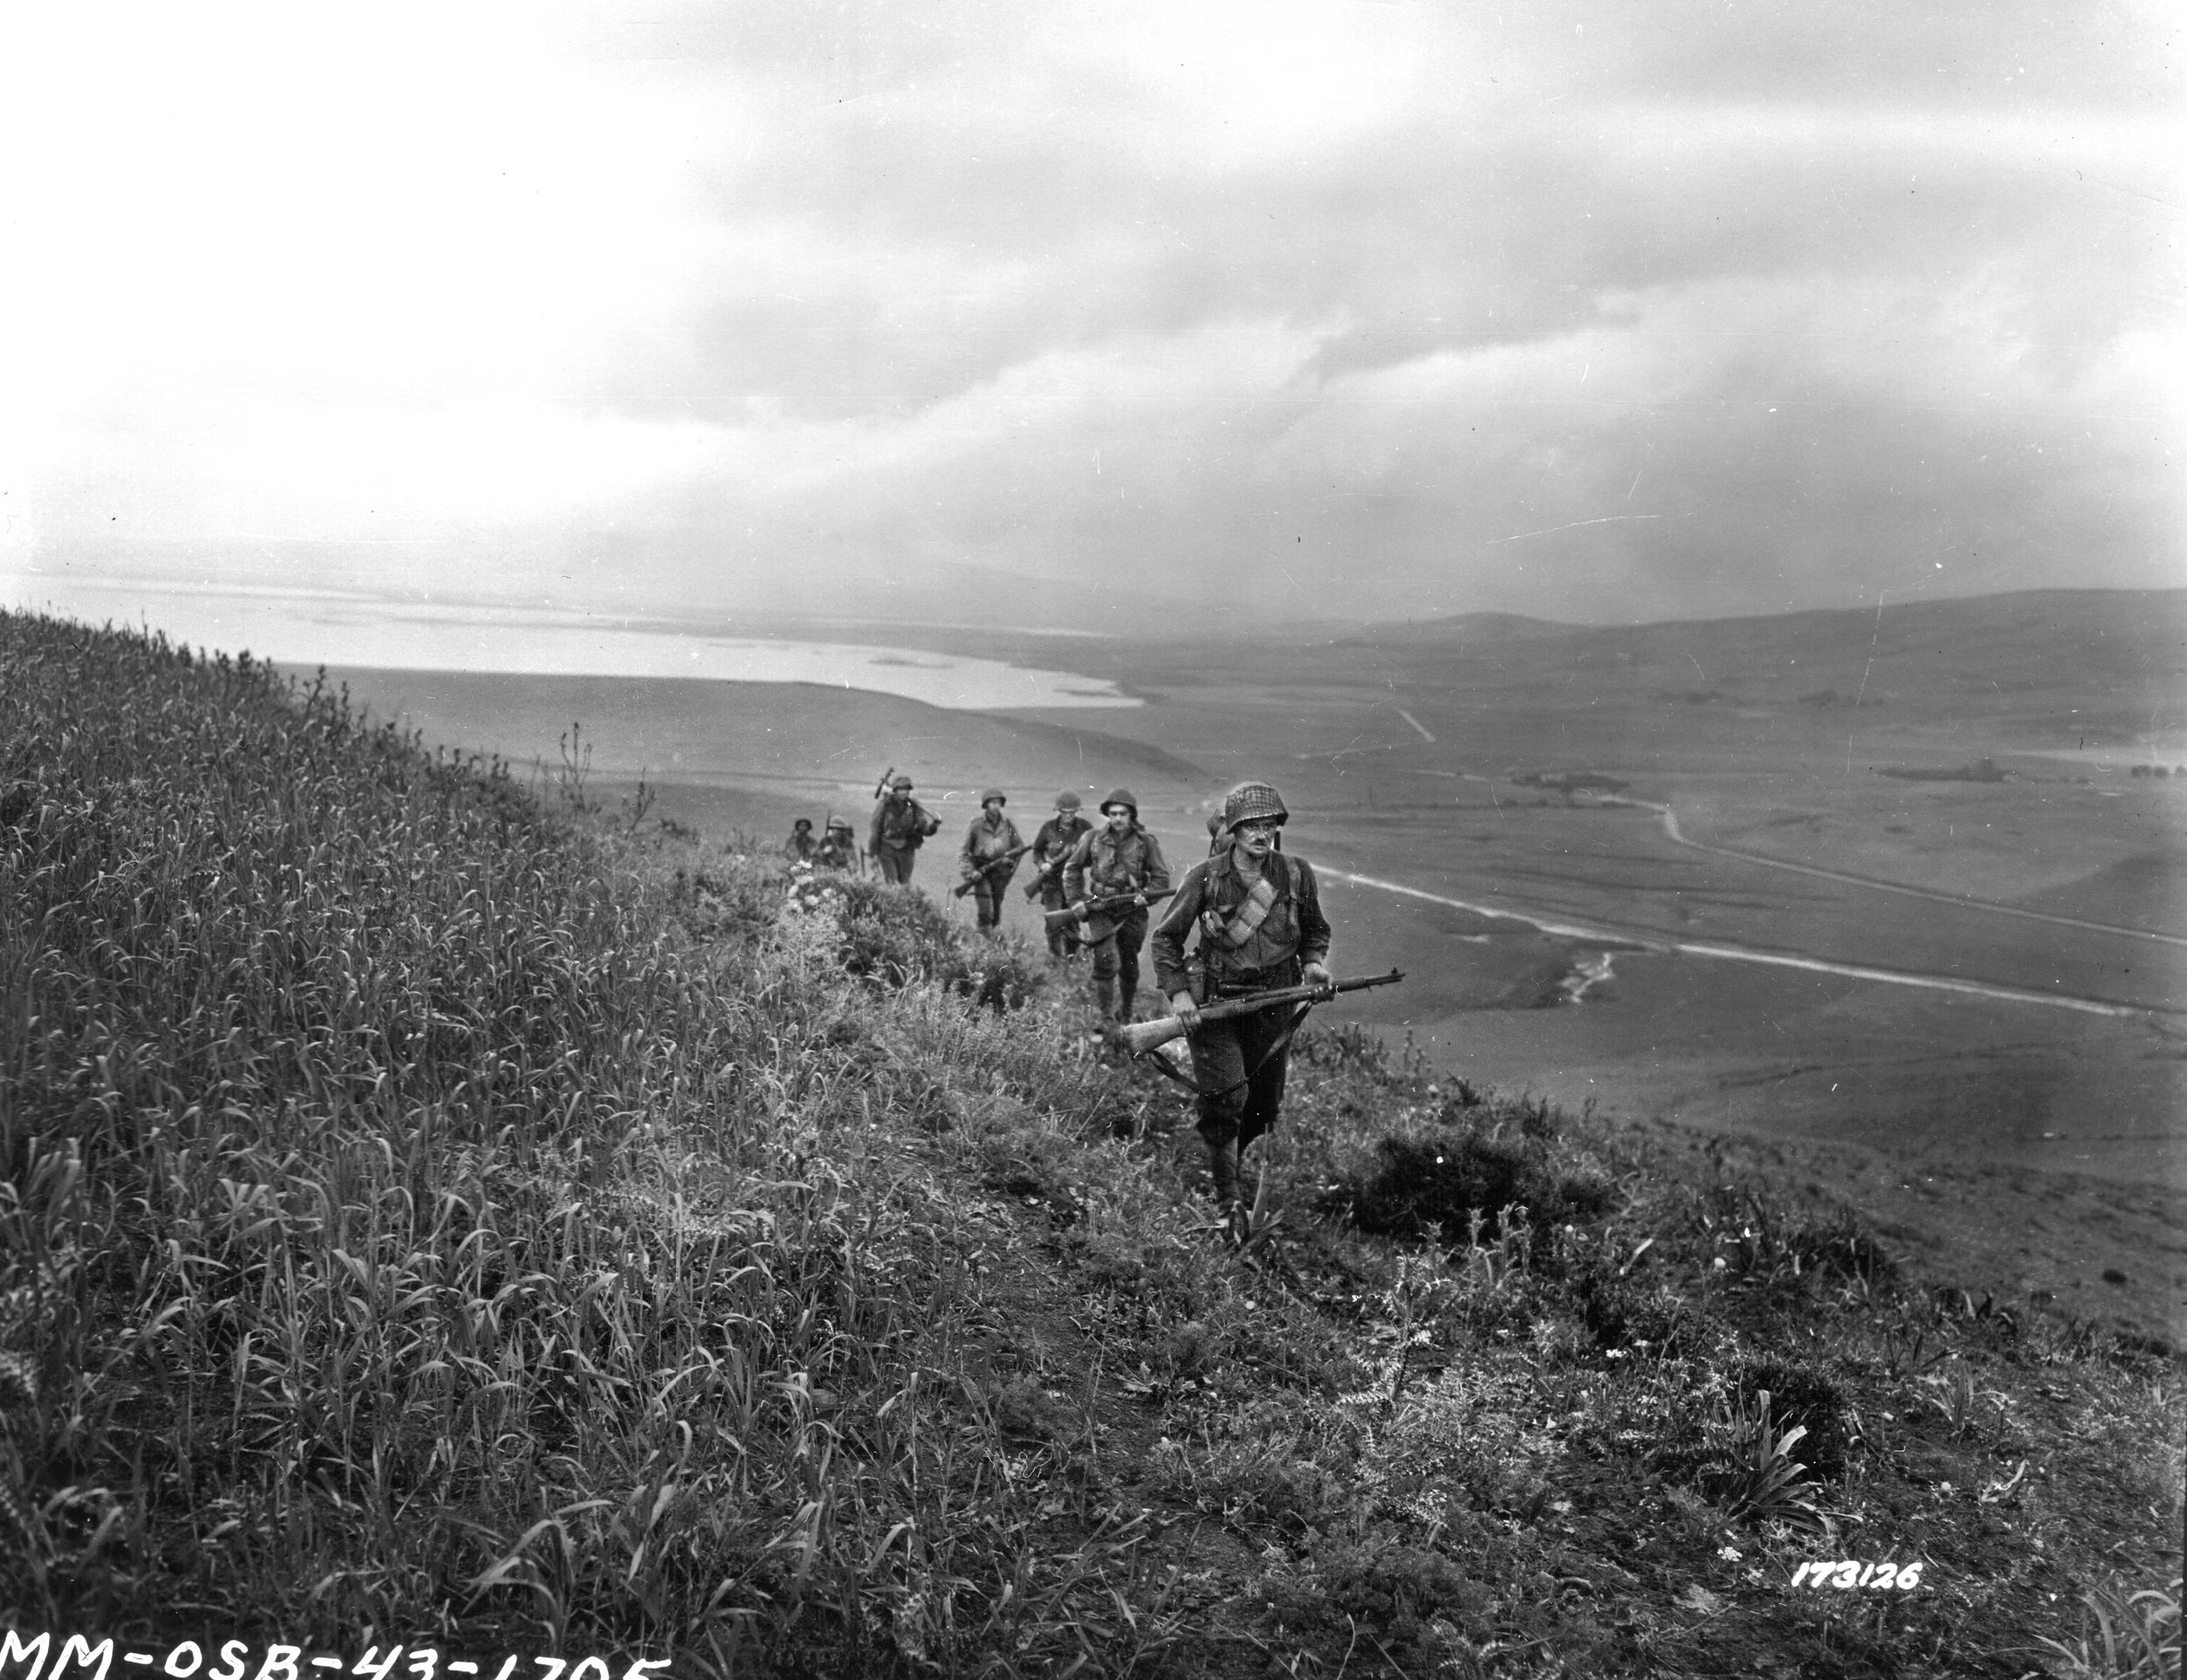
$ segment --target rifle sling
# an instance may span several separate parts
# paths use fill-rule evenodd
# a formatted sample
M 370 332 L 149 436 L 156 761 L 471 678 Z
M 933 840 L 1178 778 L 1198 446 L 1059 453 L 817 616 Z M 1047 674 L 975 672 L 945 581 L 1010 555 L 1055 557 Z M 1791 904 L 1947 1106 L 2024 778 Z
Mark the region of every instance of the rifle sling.
M 1189 1084 L 1198 1095 L 1210 1101 L 1219 1101 L 1247 1086 L 1261 1071 L 1286 1049 L 1314 1005 L 1314 1000 L 1307 1000 L 1296 1006 L 1290 1020 L 1261 1056 L 1240 1079 L 1213 1091 L 1199 1091 L 1196 1078 L 1188 1082 L 1178 1077 L 1180 1083 Z

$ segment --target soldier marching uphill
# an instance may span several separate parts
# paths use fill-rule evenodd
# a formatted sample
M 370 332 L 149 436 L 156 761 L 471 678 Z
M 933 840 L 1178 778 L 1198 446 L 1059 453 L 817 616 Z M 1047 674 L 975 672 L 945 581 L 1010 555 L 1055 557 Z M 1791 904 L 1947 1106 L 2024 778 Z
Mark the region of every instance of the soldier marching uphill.
M 901 772 L 893 772 L 885 778 L 870 821 L 868 848 L 881 880 L 906 885 L 910 882 L 918 847 L 940 829 L 940 820 L 912 798 L 913 778 Z
M 1022 855 L 1031 848 L 1004 812 L 1008 797 L 1000 788 L 989 788 L 982 793 L 982 815 L 972 821 L 960 853 L 961 894 L 968 890 L 975 900 L 978 930 L 985 935 L 998 931 L 1004 892 Z
M 1244 1221 L 1240 1186 L 1241 1153 L 1254 1139 L 1275 1126 L 1285 1084 L 1291 1040 L 1312 1001 L 1203 1020 L 1200 1007 L 1302 986 L 1333 993 L 1335 984 L 1325 962 L 1331 938 L 1313 869 L 1304 860 L 1282 854 L 1278 837 L 1289 813 L 1277 790 L 1265 782 L 1247 781 L 1231 789 L 1223 802 L 1221 836 L 1227 845 L 1188 871 L 1153 932 L 1152 952 L 1156 983 L 1189 1035 L 1198 1111 L 1197 1128 L 1206 1150 L 1219 1210 L 1235 1239 Z M 1197 928 L 1199 942 L 1188 956 L 1185 943 Z
M 1146 938 L 1151 897 L 1168 895 L 1170 877 L 1157 840 L 1139 824 L 1137 799 L 1128 788 L 1118 787 L 1105 796 L 1100 807 L 1105 822 L 1080 837 L 1063 869 L 1065 897 L 1076 911 L 1081 941 L 1091 952 L 1094 1007 L 1106 1021 L 1129 1022 L 1139 979 L 1139 953 Z
M 1066 789 L 1057 798 L 1053 814 L 1037 833 L 1031 853 L 1033 873 L 1024 889 L 1027 899 L 1038 901 L 1047 913 L 1065 910 L 1069 903 L 1063 883 L 1063 869 L 1079 841 L 1094 826 L 1080 814 L 1081 802 L 1079 794 Z M 1066 959 L 1075 959 L 1081 946 L 1074 922 L 1047 927 L 1048 949 L 1052 956 Z

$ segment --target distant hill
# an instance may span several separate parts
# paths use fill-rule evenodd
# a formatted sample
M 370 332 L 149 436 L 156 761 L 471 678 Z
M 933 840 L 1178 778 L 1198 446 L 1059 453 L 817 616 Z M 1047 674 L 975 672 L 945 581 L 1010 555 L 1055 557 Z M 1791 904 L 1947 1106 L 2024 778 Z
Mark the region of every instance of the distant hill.
M 1880 607 L 1806 610 L 1782 614 L 1654 621 L 1630 625 L 1583 625 L 1497 612 L 1477 612 L 1421 621 L 1373 623 L 1361 628 L 1362 638 L 1380 642 L 1466 641 L 1486 636 L 1556 638 L 1639 653 L 1669 639 L 1682 644 L 1699 639 L 1750 644 L 1757 634 L 1774 645 L 1824 646 L 1868 641 L 1881 623 L 1895 638 L 1973 633 L 1988 640 L 2036 637 L 2051 645 L 2060 634 L 2073 638 L 2115 633 L 2135 642 L 2166 641 L 2187 666 L 2187 588 L 2166 590 L 2049 589 L 1883 604 Z
M 1460 645 L 1488 640 L 1548 639 L 1588 634 L 1587 627 L 1501 612 L 1476 612 L 1424 621 L 1372 624 L 1361 632 L 1362 638 L 1385 644 L 1422 644 L 1447 643 Z
M 1543 662 L 1618 673 L 1642 693 L 1659 687 L 1694 694 L 1713 687 L 1758 699 L 1802 699 L 1815 703 L 1881 703 L 1891 697 L 1925 704 L 1972 704 L 1990 715 L 2079 716 L 2114 731 L 2172 728 L 2187 720 L 2187 589 L 2166 590 L 2044 590 L 1751 617 L 1689 620 L 1606 627 L 1569 626 L 1504 615 L 1478 614 L 1417 624 L 1373 626 L 1360 640 L 1393 650 L 1471 649 L 1522 641 Z

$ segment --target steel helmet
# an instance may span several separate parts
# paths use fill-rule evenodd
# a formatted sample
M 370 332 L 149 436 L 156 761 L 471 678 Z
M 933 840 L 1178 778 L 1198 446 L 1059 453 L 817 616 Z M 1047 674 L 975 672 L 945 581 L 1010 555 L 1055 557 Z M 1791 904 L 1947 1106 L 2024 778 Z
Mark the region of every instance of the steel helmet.
M 908 774 L 899 772 L 891 778 L 890 784 L 891 789 L 909 791 L 913 787 L 913 780 Z
M 1062 811 L 1078 811 L 1083 803 L 1076 792 L 1066 790 L 1059 794 L 1055 802 L 1057 808 Z
M 1271 820 L 1279 826 L 1288 820 L 1288 811 L 1278 791 L 1268 783 L 1250 780 L 1237 784 L 1226 794 L 1222 813 L 1223 832 L 1230 832 L 1242 822 Z
M 1110 791 L 1102 799 L 1100 809 L 1105 815 L 1111 806 L 1119 805 L 1128 807 L 1135 820 L 1138 812 L 1138 806 L 1135 796 L 1128 788 L 1120 786 Z
M 1003 804 L 1007 804 L 1007 795 L 1002 789 L 990 787 L 983 791 L 980 797 L 980 803 L 983 806 L 991 802 Z
M 852 826 L 848 819 L 839 816 L 831 816 L 826 825 L 828 832 L 853 832 Z

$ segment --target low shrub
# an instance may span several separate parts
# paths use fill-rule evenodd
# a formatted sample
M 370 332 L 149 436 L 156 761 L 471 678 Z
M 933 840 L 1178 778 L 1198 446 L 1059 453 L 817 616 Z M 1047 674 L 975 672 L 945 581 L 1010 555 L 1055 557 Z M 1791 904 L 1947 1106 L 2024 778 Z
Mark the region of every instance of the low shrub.
M 671 907 L 681 929 L 702 943 L 746 948 L 765 940 L 786 941 L 809 956 L 833 958 L 849 974 L 891 992 L 928 982 L 999 1013 L 1023 1007 L 1044 989 L 1047 968 L 1019 937 L 970 937 L 920 889 L 794 864 L 788 867 L 763 852 L 731 852 L 704 870 L 674 873 Z
M 1419 1238 L 1436 1230 L 1446 1244 L 1457 1244 L 1477 1233 L 1496 1234 L 1507 1208 L 1525 1206 L 1538 1223 L 1592 1220 L 1608 1209 L 1613 1196 L 1609 1186 L 1588 1176 L 1557 1170 L 1543 1138 L 1469 1129 L 1455 1133 L 1383 1137 L 1376 1145 L 1373 1171 L 1341 1179 L 1323 1198 L 1324 1210 L 1344 1217 L 1363 1232 Z
M 1045 985 L 1045 967 L 1018 938 L 1008 935 L 983 941 L 968 938 L 925 893 L 914 888 L 847 876 L 840 882 L 844 966 L 849 972 L 895 990 L 919 981 L 933 981 L 998 1012 L 1022 1007 Z

